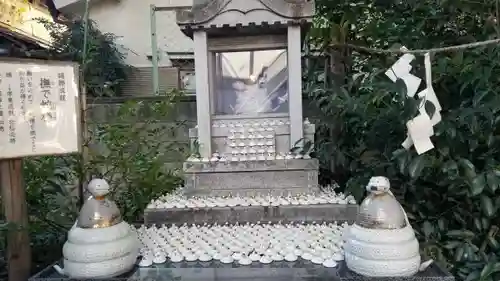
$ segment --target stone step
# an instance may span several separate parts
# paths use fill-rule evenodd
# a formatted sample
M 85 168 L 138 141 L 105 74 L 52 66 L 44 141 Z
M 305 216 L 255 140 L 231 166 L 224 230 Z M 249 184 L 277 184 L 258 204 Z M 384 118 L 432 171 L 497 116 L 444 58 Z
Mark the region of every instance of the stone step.
M 241 223 L 274 222 L 272 223 L 283 222 L 344 222 L 353 223 L 356 219 L 358 209 L 358 205 L 352 204 L 317 204 L 313 205 L 297 205 L 275 206 L 246 206 L 202 208 L 146 208 L 144 215 L 144 220 L 146 225 L 155 224 L 181 224 L 185 223 L 192 224 L 220 224 L 231 223 L 229 224 Z
M 222 281 L 244 280 L 253 281 L 290 281 L 295 280 L 340 281 L 455 281 L 455 278 L 443 267 L 436 263 L 431 264 L 426 270 L 410 277 L 396 277 L 376 278 L 361 276 L 349 270 L 344 262 L 339 262 L 338 266 L 334 268 L 326 268 L 321 265 L 314 264 L 311 262 L 300 259 L 295 262 L 274 262 L 270 264 L 253 263 L 247 266 L 235 264 L 224 264 L 218 261 L 202 262 L 197 261 L 193 262 L 172 263 L 168 262 L 164 264 L 142 268 L 137 266 L 130 272 L 113 279 L 114 280 L 159 280 Z M 53 280 L 66 281 L 75 280 L 57 273 L 53 266 L 57 264 L 62 266 L 63 261 L 57 261 L 32 277 L 27 281 L 49 281 Z
M 172 263 L 164 267 L 171 269 L 173 276 L 172 281 L 177 279 L 197 281 L 205 280 L 210 281 L 232 281 L 236 280 L 247 281 L 277 281 L 304 280 L 308 278 L 312 280 L 336 280 L 340 281 L 338 274 L 338 268 L 327 268 L 320 265 L 315 265 L 308 261 L 292 262 L 276 262 L 267 265 L 258 263 L 254 263 L 248 266 L 243 266 L 235 264 L 225 264 L 215 261 L 202 263 L 196 262 Z M 151 277 L 151 273 L 141 268 L 138 272 L 137 277 L 142 278 Z M 160 279 L 150 279 L 153 280 L 162 280 Z
M 252 196 L 260 194 L 271 194 L 275 195 L 286 194 L 296 194 L 319 191 L 318 178 L 318 170 L 319 164 L 317 159 L 290 159 L 288 160 L 258 161 L 254 162 L 220 163 L 211 163 L 193 162 L 185 163 L 184 167 L 185 181 L 185 194 L 188 196 L 225 196 L 238 194 L 244 196 Z

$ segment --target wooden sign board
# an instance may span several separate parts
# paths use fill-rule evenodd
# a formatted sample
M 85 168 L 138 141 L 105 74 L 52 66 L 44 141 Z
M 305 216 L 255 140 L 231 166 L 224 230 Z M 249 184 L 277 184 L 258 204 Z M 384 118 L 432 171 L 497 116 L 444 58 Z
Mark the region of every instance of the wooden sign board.
M 79 85 L 78 79 L 79 75 L 78 65 L 73 63 L 32 60 L 22 60 L 0 59 L 0 159 L 19 158 L 30 156 L 67 154 L 80 151 L 80 130 Z

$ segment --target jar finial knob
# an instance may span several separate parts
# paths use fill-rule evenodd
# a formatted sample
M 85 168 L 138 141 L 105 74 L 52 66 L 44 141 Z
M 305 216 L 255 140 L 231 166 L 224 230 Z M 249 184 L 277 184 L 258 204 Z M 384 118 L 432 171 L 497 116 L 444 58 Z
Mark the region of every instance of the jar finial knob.
M 88 183 L 87 190 L 91 193 L 93 197 L 101 197 L 106 195 L 109 193 L 110 189 L 108 182 L 106 180 L 98 178 L 94 178 L 96 179 L 93 179 Z
M 366 186 L 366 190 L 373 193 L 378 194 L 389 192 L 390 188 L 390 182 L 388 178 L 383 176 L 373 176 L 369 181 L 368 185 Z

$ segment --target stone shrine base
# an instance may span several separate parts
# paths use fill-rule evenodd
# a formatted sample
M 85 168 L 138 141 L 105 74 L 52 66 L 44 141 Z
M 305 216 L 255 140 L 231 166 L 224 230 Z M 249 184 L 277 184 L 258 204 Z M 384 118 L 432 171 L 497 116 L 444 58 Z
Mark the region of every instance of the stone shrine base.
M 210 224 L 234 224 L 266 222 L 275 223 L 280 222 L 284 223 L 295 222 L 301 223 L 324 222 L 354 223 L 359 208 L 354 197 L 332 191 L 330 187 L 325 187 L 324 191 L 314 193 L 310 192 L 296 196 L 279 196 L 263 195 L 251 197 L 240 196 L 234 197 L 212 197 L 190 198 L 181 193 L 164 195 L 150 202 L 144 212 L 144 221 L 146 225 L 157 224 Z
M 185 194 L 189 196 L 226 196 L 231 195 L 252 196 L 260 194 L 271 194 L 275 195 L 288 194 L 296 194 L 319 191 L 318 178 L 318 172 L 319 164 L 317 159 L 292 159 L 288 160 L 280 160 L 230 163 L 184 163 L 185 185 Z
M 454 277 L 437 265 L 433 264 L 423 272 L 411 277 L 397 277 L 375 278 L 361 276 L 348 270 L 343 262 L 339 263 L 337 267 L 333 268 L 326 268 L 321 265 L 315 265 L 308 261 L 299 260 L 295 262 L 276 262 L 266 265 L 255 263 L 248 266 L 242 266 L 235 264 L 222 264 L 219 262 L 187 262 L 154 266 L 142 268 L 137 267 L 132 271 L 116 278 L 106 279 L 102 280 L 111 281 L 176 281 L 180 280 L 203 281 L 249 280 L 270 281 L 286 281 L 291 280 L 298 281 L 302 280 L 307 281 L 419 281 L 455 281 Z M 60 275 L 50 266 L 29 279 L 29 281 L 90 281 L 90 279 L 71 279 Z

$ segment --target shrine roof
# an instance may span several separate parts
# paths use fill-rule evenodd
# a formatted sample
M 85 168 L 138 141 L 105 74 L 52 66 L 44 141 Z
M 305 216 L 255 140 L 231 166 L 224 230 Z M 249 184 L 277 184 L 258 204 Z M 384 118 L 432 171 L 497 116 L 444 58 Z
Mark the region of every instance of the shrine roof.
M 0 26 L 0 57 L 8 56 L 17 57 L 23 57 L 27 56 L 32 55 L 36 57 L 35 53 L 45 53 L 45 50 L 49 48 L 49 44 L 37 39 L 12 30 L 4 26 Z
M 267 29 L 269 33 L 276 33 L 276 29 L 281 29 L 291 24 L 309 26 L 315 13 L 314 0 L 193 0 L 193 7 L 189 10 L 181 10 L 177 11 L 177 22 L 183 32 L 187 35 L 191 37 L 194 30 L 204 30 L 210 33 L 216 34 L 222 30 L 224 35 L 231 35 L 226 32 L 233 30 L 236 32 L 248 31 L 257 33 L 268 32 L 262 29 Z

